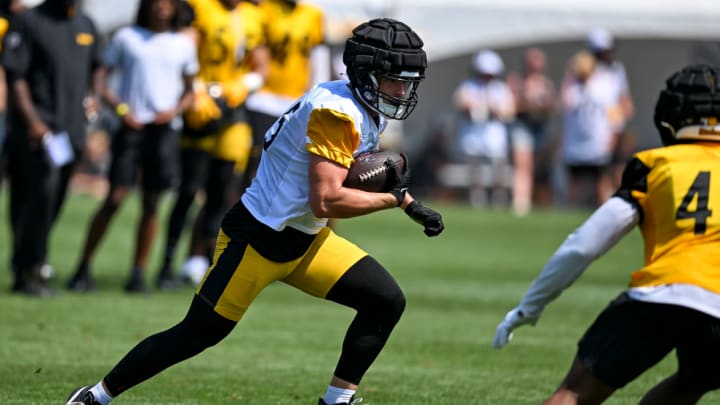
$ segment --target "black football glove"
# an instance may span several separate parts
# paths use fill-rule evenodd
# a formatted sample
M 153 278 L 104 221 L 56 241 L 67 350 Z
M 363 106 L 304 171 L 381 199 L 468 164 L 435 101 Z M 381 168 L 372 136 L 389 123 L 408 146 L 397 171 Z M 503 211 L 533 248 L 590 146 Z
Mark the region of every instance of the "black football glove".
M 430 208 L 423 206 L 419 201 L 414 201 L 405 208 L 405 213 L 417 223 L 424 226 L 424 232 L 427 236 L 431 237 L 439 235 L 444 230 L 444 226 L 441 214 Z
M 393 161 L 389 159 L 383 162 L 387 169 L 387 178 L 386 189 L 397 199 L 397 206 L 401 205 L 407 192 L 410 180 L 410 176 L 407 158 L 404 154 L 401 154 L 405 162 L 404 165 L 404 169 L 401 174 Z

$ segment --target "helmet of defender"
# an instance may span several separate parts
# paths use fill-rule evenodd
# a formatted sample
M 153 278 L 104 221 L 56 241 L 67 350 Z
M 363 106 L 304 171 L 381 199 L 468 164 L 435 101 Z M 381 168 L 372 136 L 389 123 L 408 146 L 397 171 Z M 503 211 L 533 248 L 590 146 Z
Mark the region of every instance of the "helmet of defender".
M 696 141 L 720 141 L 720 73 L 717 68 L 706 65 L 690 65 L 675 73 L 667 79 L 665 89 L 661 91 L 654 110 L 654 123 L 659 132 L 663 144 L 668 145 Z
M 423 49 L 423 41 L 409 26 L 399 21 L 387 18 L 380 18 L 371 20 L 358 26 L 353 30 L 351 38 L 347 39 L 343 55 L 343 61 L 346 66 L 350 84 L 359 99 L 372 110 L 389 118 L 401 120 L 407 118 L 416 106 L 418 100 L 417 87 L 424 78 L 427 65 L 426 55 Z M 403 97 L 397 97 L 380 91 L 380 82 L 385 79 L 403 82 L 406 90 Z

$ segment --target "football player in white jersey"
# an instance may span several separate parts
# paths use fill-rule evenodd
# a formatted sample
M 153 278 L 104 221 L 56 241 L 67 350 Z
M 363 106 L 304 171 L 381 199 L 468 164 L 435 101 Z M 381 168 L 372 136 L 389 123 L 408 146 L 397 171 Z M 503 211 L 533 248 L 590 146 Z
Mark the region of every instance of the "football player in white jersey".
M 403 23 L 392 19 L 373 19 L 356 27 L 346 43 L 343 58 L 347 68 L 349 80 L 325 82 L 311 89 L 285 112 L 266 133 L 263 153 L 256 177 L 241 199 L 224 217 L 218 237 L 213 263 L 198 288 L 186 317 L 174 327 L 149 337 L 137 345 L 97 385 L 78 388 L 70 396 L 66 404 L 107 404 L 114 397 L 172 365 L 191 357 L 220 341 L 229 334 L 258 294 L 273 281 L 282 281 L 312 295 L 353 308 L 357 313 L 345 335 L 341 354 L 328 388 L 318 405 L 356 404 L 361 401 L 354 394 L 361 379 L 382 349 L 405 307 L 404 294 L 388 271 L 358 246 L 339 236 L 326 226 L 328 218 L 354 217 L 399 206 L 415 221 L 422 225 L 427 236 L 436 236 L 444 230 L 441 214 L 417 202 L 407 191 L 405 174 L 396 173 L 396 186 L 388 193 L 376 193 L 347 188 L 343 184 L 355 155 L 377 149 L 378 139 L 388 119 L 406 119 L 417 103 L 416 88 L 423 79 L 427 63 L 422 41 L 412 29 Z

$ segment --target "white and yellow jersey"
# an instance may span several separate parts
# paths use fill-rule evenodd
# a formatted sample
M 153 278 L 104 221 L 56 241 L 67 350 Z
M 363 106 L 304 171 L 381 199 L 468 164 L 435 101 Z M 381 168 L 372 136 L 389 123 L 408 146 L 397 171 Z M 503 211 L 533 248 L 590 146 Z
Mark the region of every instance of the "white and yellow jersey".
M 377 148 L 379 137 L 387 121 L 381 117 L 378 125 L 365 107 L 354 97 L 347 81 L 340 80 L 323 83 L 314 87 L 287 110 L 266 133 L 259 167 L 253 182 L 242 197 L 242 202 L 257 220 L 278 231 L 288 226 L 309 234 L 316 234 L 327 222 L 327 218 L 318 218 L 313 215 L 309 202 L 309 190 L 308 167 L 311 154 L 319 155 L 346 167 L 350 165 L 358 154 Z

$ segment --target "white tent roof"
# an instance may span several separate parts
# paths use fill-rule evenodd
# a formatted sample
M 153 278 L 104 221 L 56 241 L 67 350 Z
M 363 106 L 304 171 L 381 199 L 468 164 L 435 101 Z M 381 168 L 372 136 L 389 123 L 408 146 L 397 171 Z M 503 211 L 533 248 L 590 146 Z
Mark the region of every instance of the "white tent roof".
M 429 58 L 435 60 L 470 52 L 481 47 L 494 47 L 583 38 L 592 27 L 603 27 L 620 37 L 653 38 L 720 38 L 720 0 L 483 0 L 309 0 L 325 9 L 328 19 L 330 41 L 342 41 L 356 24 L 373 17 L 386 16 L 404 21 L 416 30 L 425 40 Z M 128 23 L 134 18 L 137 0 L 84 0 L 84 8 L 104 31 Z
M 535 0 L 312 0 L 326 9 L 329 23 L 346 27 L 371 17 L 384 15 L 404 21 L 416 30 L 425 41 L 430 59 L 440 59 L 450 56 L 471 52 L 480 47 L 496 47 L 561 40 L 583 39 L 591 28 L 602 27 L 621 37 L 652 38 L 720 38 L 720 1 L 712 0 Z

